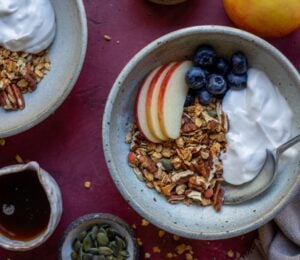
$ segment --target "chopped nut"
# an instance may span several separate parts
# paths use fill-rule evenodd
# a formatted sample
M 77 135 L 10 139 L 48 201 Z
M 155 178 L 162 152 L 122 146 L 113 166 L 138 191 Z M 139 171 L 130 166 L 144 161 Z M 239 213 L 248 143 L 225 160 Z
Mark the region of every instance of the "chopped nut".
M 85 181 L 84 185 L 85 187 L 85 188 L 89 189 L 91 186 L 91 182 L 89 181 Z
M 146 252 L 144 256 L 146 258 L 144 259 L 148 259 L 151 258 L 151 254 L 147 252 Z
M 161 239 L 165 234 L 165 231 L 163 230 L 159 230 L 158 235 Z
M 188 253 L 186 253 L 185 256 L 186 260 L 193 260 L 193 258 L 192 254 Z
M 142 219 L 142 221 L 141 225 L 143 226 L 147 226 L 151 223 L 147 220 L 145 219 Z
M 142 240 L 139 238 L 137 238 L 137 242 L 138 246 L 142 246 L 143 244 Z
M 132 228 L 135 229 L 137 228 L 136 224 L 132 224 Z
M 230 249 L 227 253 L 227 256 L 231 258 L 235 257 L 234 256 L 234 252 L 231 250 Z
M 174 235 L 173 234 L 173 238 L 176 242 L 177 241 L 180 239 L 180 236 Z
M 16 162 L 20 164 L 24 163 L 24 162 L 20 155 L 17 154 L 15 157 Z
M 160 253 L 161 251 L 161 250 L 158 246 L 154 246 L 152 249 L 153 253 Z

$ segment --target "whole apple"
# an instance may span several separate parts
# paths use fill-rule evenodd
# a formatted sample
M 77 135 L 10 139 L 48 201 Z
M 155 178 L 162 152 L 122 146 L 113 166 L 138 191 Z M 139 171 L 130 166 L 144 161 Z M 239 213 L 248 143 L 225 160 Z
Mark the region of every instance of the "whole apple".
M 227 0 L 223 1 L 226 12 L 229 17 L 238 27 L 263 37 L 277 37 L 284 36 L 295 30 L 300 28 L 300 0 Z

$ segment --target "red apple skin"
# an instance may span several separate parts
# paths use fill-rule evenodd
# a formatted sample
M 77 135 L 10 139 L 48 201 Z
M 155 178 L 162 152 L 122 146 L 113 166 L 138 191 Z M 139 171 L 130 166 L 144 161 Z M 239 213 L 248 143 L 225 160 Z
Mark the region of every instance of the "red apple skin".
M 268 38 L 285 36 L 295 30 L 300 28 L 300 0 L 249 0 L 223 0 L 225 10 L 230 19 L 239 27 L 245 30 L 249 31 L 262 37 L 266 37 Z
M 146 77 L 143 82 L 138 92 L 135 104 L 135 113 L 137 126 L 139 130 L 143 135 L 146 139 L 154 143 L 160 143 L 163 141 L 162 140 L 155 137 L 149 129 L 146 117 L 146 101 L 147 97 L 146 96 L 152 80 L 155 75 L 159 71 L 160 67 L 158 67 L 150 72 Z
M 154 77 L 151 82 L 151 84 L 148 90 L 146 104 L 146 116 L 149 130 L 157 139 L 162 139 L 160 140 L 166 141 L 170 138 L 164 135 L 160 127 L 157 115 L 153 109 L 157 109 L 157 103 L 158 101 L 155 96 L 160 87 L 160 82 L 164 77 L 168 70 L 172 65 L 174 63 L 170 63 L 161 67 Z

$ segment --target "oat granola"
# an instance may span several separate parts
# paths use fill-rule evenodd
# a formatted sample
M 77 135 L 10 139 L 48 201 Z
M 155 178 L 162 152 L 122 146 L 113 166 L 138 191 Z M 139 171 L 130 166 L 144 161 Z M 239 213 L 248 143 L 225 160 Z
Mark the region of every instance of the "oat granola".
M 226 150 L 226 141 L 225 134 L 228 129 L 228 121 L 226 116 L 222 111 L 220 101 L 216 99 L 214 102 L 206 106 L 202 105 L 196 100 L 195 104 L 184 108 L 184 112 L 182 118 L 181 132 L 180 137 L 175 140 L 170 140 L 160 144 L 156 144 L 149 141 L 140 133 L 137 127 L 133 124 L 130 132 L 126 138 L 126 142 L 130 144 L 130 151 L 128 155 L 128 163 L 133 169 L 138 178 L 146 183 L 147 187 L 152 188 L 166 197 L 170 203 L 175 203 L 182 202 L 186 204 L 196 203 L 203 206 L 212 205 L 218 212 L 222 206 L 224 191 L 221 186 L 222 180 L 223 166 L 219 155 Z
M 37 54 L 31 54 L 23 52 L 13 52 L 6 49 L 0 46 L 0 107 L 6 110 L 20 110 L 24 109 L 25 105 L 23 94 L 34 91 L 39 83 L 45 75 L 50 69 L 51 64 L 48 56 L 47 51 L 43 51 Z

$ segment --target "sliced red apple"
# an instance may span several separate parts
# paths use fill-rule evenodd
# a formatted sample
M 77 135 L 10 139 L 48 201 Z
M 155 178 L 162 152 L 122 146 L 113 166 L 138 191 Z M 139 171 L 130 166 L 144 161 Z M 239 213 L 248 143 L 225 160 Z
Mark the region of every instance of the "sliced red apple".
M 149 88 L 147 93 L 146 106 L 146 119 L 151 133 L 158 139 L 165 141 L 169 139 L 168 136 L 164 135 L 161 128 L 158 117 L 158 97 L 162 83 L 167 73 L 172 66 L 177 63 L 173 62 L 169 64 L 162 66 L 155 75 L 152 80 Z
M 146 102 L 148 90 L 154 77 L 160 69 L 162 67 L 158 67 L 148 74 L 148 75 L 143 82 L 138 93 L 135 106 L 135 110 L 137 126 L 140 131 L 145 137 L 147 139 L 152 142 L 156 143 L 160 143 L 162 140 L 159 139 L 154 136 L 150 130 L 148 126 L 146 115 Z
M 188 92 L 188 87 L 185 81 L 185 75 L 188 69 L 192 67 L 192 61 L 184 61 L 175 64 L 168 70 L 161 84 L 160 90 L 158 96 L 157 107 L 157 116 L 159 121 L 159 125 L 163 135 L 169 137 L 167 138 L 175 139 L 180 136 L 181 122 L 184 105 L 185 100 Z

